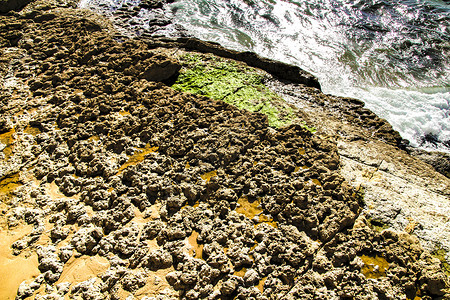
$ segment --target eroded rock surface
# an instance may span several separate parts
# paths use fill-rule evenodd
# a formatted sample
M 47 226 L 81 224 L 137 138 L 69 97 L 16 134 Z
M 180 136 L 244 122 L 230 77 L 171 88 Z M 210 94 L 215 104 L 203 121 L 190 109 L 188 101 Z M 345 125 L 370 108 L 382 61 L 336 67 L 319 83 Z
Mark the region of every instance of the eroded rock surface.
M 424 154 L 423 152 L 411 150 L 386 121 L 377 117 L 358 100 L 324 95 L 315 90 L 291 83 L 284 83 L 274 80 L 269 80 L 268 85 L 285 99 L 303 110 L 310 126 L 315 126 L 319 132 L 327 133 L 336 139 L 341 165 L 341 174 L 358 192 L 365 201 L 364 213 L 374 227 L 380 229 L 391 228 L 416 235 L 427 250 L 434 253 L 447 253 L 443 255 L 438 255 L 444 264 L 444 268 L 449 272 L 450 252 L 450 218 L 450 179 L 445 176 L 446 172 L 445 164 L 446 156 L 438 153 Z M 435 164 L 436 160 L 429 157 L 440 157 L 442 168 Z M 410 152 L 418 152 L 412 157 Z M 433 163 L 434 167 L 426 162 Z
M 268 126 L 267 116 L 238 109 L 231 105 L 202 96 L 176 91 L 163 83 L 179 71 L 180 65 L 166 49 L 149 49 L 148 44 L 135 40 L 116 42 L 106 20 L 83 11 L 37 2 L 19 14 L 0 17 L 1 25 L 16 24 L 16 37 L 3 36 L 1 52 L 6 54 L 1 64 L 2 84 L 0 112 L 4 118 L 0 167 L 1 229 L 13 237 L 1 249 L 2 258 L 33 261 L 35 267 L 9 285 L 1 285 L 4 293 L 16 298 L 69 299 L 344 299 L 403 299 L 448 297 L 448 283 L 439 260 L 431 257 L 413 236 L 389 230 L 378 232 L 360 214 L 363 204 L 359 195 L 344 178 L 338 145 L 333 137 L 322 134 L 314 134 L 297 124 L 275 129 Z M 4 263 L 2 273 L 12 272 Z

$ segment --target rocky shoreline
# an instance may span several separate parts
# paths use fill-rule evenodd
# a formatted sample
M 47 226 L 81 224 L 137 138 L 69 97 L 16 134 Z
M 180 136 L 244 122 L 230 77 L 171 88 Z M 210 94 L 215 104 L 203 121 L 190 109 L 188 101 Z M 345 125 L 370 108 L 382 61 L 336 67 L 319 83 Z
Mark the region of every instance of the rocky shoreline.
M 74 8 L 74 3 L 35 1 L 19 12 L 10 12 L 0 15 L 2 87 L 0 97 L 0 156 L 1 239 L 0 268 L 1 279 L 0 298 L 5 299 L 337 299 L 450 299 L 445 264 L 450 230 L 440 227 L 448 223 L 449 179 L 399 148 L 402 139 L 388 124 L 363 107 L 363 102 L 321 94 L 316 81 L 298 68 L 291 69 L 298 82 L 281 80 L 266 72 L 287 66 L 274 64 L 251 54 L 237 54 L 213 44 L 189 39 L 130 39 L 118 43 L 116 29 L 108 20 L 88 11 Z M 198 65 L 186 60 L 186 53 L 197 57 L 206 71 L 234 71 L 260 74 L 251 83 L 245 76 L 231 92 L 224 91 L 224 101 L 198 94 L 222 85 L 213 80 L 197 87 L 198 95 L 182 91 L 194 86 L 184 74 Z M 285 105 L 272 100 L 264 106 L 250 100 L 244 111 L 231 104 L 244 87 L 251 86 L 266 98 L 274 92 L 293 105 Z M 214 52 L 212 48 L 234 54 L 226 59 L 193 51 Z M 292 116 L 284 126 L 269 126 L 272 117 L 287 120 L 286 115 Z M 438 243 L 442 249 L 442 261 L 430 253 Z M 429 205 L 426 212 L 411 207 L 426 200 Z M 429 231 L 434 225 L 439 229 L 434 235 Z M 375 225 L 392 227 L 380 231 Z

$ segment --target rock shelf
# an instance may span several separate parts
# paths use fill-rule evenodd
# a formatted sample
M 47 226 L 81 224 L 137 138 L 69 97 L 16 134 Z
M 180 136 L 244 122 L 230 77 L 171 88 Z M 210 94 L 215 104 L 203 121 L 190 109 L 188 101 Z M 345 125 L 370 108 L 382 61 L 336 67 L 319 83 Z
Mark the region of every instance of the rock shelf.
M 146 42 L 134 39 L 119 42 L 114 39 L 114 29 L 107 20 L 90 12 L 72 8 L 70 3 L 34 1 L 19 13 L 12 12 L 0 16 L 2 89 L 0 96 L 1 129 L 0 194 L 1 204 L 0 295 L 6 299 L 300 299 L 449 299 L 448 282 L 440 261 L 423 248 L 415 236 L 390 229 L 377 232 L 363 215 L 364 203 L 358 191 L 346 180 L 342 152 L 335 137 L 320 129 L 316 134 L 295 122 L 279 128 L 270 127 L 268 117 L 262 113 L 243 110 L 219 100 L 175 90 L 168 85 L 181 70 L 182 65 L 167 47 L 154 49 Z M 386 122 L 380 122 L 389 139 L 387 145 L 396 146 L 398 138 Z M 338 101 L 313 88 L 299 85 L 311 95 L 315 93 L 326 101 Z M 6 278 L 2 275 L 16 272 L 22 275 Z

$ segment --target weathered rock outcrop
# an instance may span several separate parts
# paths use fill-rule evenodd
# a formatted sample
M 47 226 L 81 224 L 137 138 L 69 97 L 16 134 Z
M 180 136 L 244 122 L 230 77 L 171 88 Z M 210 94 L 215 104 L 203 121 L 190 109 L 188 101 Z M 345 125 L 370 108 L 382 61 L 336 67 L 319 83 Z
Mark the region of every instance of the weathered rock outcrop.
M 222 101 L 174 90 L 162 82 L 176 75 L 182 65 L 168 49 L 150 48 L 148 43 L 137 40 L 115 41 L 113 29 L 104 19 L 76 9 L 59 8 L 47 0 L 45 6 L 38 2 L 19 14 L 0 17 L 1 25 L 15 24 L 20 39 L 2 39 L 2 83 L 0 113 L 5 118 L 2 124 L 0 163 L 1 230 L 0 273 L 11 273 L 11 262 L 23 269 L 1 284 L 0 296 L 21 299 L 29 297 L 99 299 L 178 299 L 286 299 L 303 298 L 412 299 L 417 296 L 427 299 L 448 297 L 448 282 L 439 260 L 431 256 L 414 236 L 390 230 L 376 231 L 361 213 L 364 207 L 360 193 L 345 180 L 347 164 L 343 154 L 350 144 L 343 146 L 317 124 L 320 133 L 314 134 L 301 123 L 277 128 L 269 127 L 267 115 L 239 109 Z M 385 121 L 376 120 L 361 131 L 351 131 L 363 141 L 374 126 L 379 133 L 374 140 L 394 149 L 399 139 Z M 308 99 L 315 98 L 338 103 L 339 98 L 323 96 L 317 89 L 299 85 Z M 364 116 L 376 119 L 361 107 L 349 117 Z M 433 188 L 446 191 L 436 183 Z
M 0 13 L 4 13 L 8 12 L 12 10 L 18 10 L 22 8 L 31 2 L 31 0 L 0 0 Z
M 219 56 L 243 62 L 250 66 L 264 70 L 282 80 L 286 80 L 290 82 L 297 83 L 316 88 L 320 90 L 320 84 L 317 78 L 311 74 L 303 70 L 297 66 L 290 65 L 285 63 L 264 58 L 252 52 L 241 52 L 227 49 L 216 43 L 203 41 L 193 38 L 183 38 L 167 39 L 162 38 L 149 40 L 148 43 L 150 47 L 156 47 L 183 48 L 189 50 L 197 51 L 205 53 L 212 53 Z

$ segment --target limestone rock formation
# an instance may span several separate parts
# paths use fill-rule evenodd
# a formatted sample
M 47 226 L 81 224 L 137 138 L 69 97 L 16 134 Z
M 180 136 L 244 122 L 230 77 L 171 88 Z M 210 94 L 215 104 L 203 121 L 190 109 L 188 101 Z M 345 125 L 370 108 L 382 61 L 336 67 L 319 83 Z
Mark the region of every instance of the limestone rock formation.
M 388 185 L 371 179 L 396 177 L 395 187 L 409 184 L 448 198 L 446 181 L 425 164 L 414 165 L 417 161 L 405 154 L 400 159 L 411 159 L 399 164 L 399 137 L 386 121 L 378 119 L 358 101 L 323 95 L 318 89 L 297 83 L 283 85 L 261 70 L 267 85 L 282 94 L 288 89 L 300 89 L 302 98 L 313 103 L 308 113 L 291 109 L 305 120 L 270 128 L 266 110 L 250 111 L 203 95 L 188 93 L 170 87 L 184 63 L 169 47 L 154 47 L 147 41 L 132 39 L 117 42 L 112 24 L 97 15 L 48 1 L 37 1 L 18 14 L 0 16 L 1 31 L 13 26 L 16 36 L 2 35 L 0 71 L 1 76 L 0 111 L 1 116 L 0 152 L 0 274 L 13 274 L 8 277 L 0 277 L 0 298 L 163 299 L 336 299 L 445 299 L 449 297 L 448 282 L 441 261 L 430 254 L 415 236 L 393 229 L 379 231 L 374 228 L 367 205 L 369 201 L 388 201 L 375 195 Z M 378 149 L 391 151 L 380 165 Z M 354 185 L 364 179 L 365 197 Z M 425 172 L 422 176 L 410 176 L 418 167 Z M 315 116 L 316 134 L 308 116 Z M 338 109 L 341 105 L 354 108 L 348 112 Z M 324 108 L 334 106 L 334 114 Z M 373 173 L 363 173 L 373 165 Z
M 0 0 L 0 13 L 4 13 L 8 12 L 12 10 L 18 10 L 22 8 L 26 5 L 32 1 L 30 0 Z

